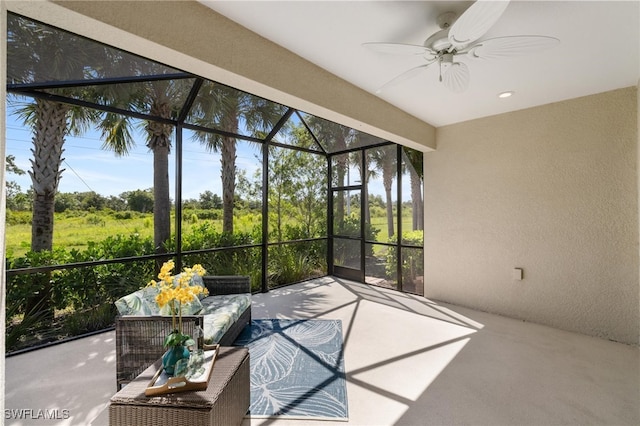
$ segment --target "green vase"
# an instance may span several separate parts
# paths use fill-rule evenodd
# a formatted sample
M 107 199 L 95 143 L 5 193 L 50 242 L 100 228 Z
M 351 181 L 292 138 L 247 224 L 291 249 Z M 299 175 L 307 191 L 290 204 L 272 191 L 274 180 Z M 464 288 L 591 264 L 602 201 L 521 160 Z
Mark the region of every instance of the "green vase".
M 168 375 L 173 376 L 175 372 L 175 367 L 177 362 L 182 359 L 188 359 L 190 355 L 188 348 L 182 345 L 178 345 L 176 346 L 171 346 L 165 353 L 162 357 L 162 361 L 163 367 L 165 371 Z

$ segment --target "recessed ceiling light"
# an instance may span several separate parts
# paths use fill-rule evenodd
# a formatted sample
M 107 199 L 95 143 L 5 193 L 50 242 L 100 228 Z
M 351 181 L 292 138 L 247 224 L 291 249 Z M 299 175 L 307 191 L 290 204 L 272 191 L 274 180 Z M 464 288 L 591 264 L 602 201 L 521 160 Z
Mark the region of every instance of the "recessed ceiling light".
M 497 96 L 500 98 L 507 98 L 512 96 L 515 92 L 513 91 L 506 91 L 501 93 Z

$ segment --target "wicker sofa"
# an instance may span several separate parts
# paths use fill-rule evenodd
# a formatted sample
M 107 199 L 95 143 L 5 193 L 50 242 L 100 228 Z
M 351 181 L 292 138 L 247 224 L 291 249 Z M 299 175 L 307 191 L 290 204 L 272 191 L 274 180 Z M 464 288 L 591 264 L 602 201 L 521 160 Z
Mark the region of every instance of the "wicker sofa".
M 249 277 L 239 276 L 205 276 L 201 279 L 209 292 L 209 296 L 201 300 L 202 308 L 198 313 L 191 315 L 183 315 L 183 332 L 193 336 L 198 326 L 205 330 L 205 344 L 219 344 L 223 346 L 230 346 L 242 330 L 251 320 L 250 296 L 251 292 Z M 165 351 L 163 345 L 164 339 L 172 330 L 172 316 L 152 315 L 118 315 L 115 321 L 117 386 L 118 390 L 134 379 L 148 367 L 159 359 Z M 244 302 L 243 297 L 248 297 L 249 303 Z

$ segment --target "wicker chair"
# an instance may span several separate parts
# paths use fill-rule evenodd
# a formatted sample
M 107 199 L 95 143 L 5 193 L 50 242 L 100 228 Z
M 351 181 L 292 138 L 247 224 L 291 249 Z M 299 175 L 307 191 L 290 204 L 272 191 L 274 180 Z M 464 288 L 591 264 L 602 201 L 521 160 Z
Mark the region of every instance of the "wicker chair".
M 165 351 L 163 344 L 165 338 L 172 330 L 172 318 L 168 316 L 117 316 L 115 321 L 117 385 L 118 390 L 134 379 L 148 367 L 159 359 Z M 249 277 L 241 276 L 204 276 L 203 281 L 211 296 L 217 295 L 251 293 L 250 281 Z M 235 340 L 242 330 L 251 321 L 251 307 L 249 306 L 223 336 L 218 343 L 223 346 L 230 346 Z M 195 330 L 203 325 L 203 317 L 199 315 L 182 316 L 184 333 L 193 335 Z

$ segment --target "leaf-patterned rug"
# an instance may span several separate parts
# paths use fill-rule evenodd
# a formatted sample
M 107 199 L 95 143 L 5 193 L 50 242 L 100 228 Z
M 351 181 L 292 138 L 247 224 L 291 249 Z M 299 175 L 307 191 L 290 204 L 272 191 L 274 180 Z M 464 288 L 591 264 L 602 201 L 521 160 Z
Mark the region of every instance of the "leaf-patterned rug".
M 345 374 L 344 370 L 342 328 L 340 320 L 301 320 L 255 319 L 243 331 L 234 344 L 248 347 L 250 354 L 251 388 L 251 402 L 248 417 L 257 418 L 267 418 L 280 417 L 316 420 L 324 419 L 337 420 L 348 420 L 348 415 Z

